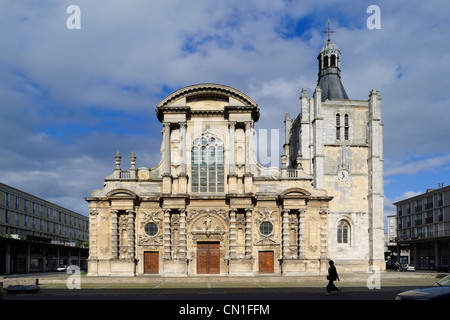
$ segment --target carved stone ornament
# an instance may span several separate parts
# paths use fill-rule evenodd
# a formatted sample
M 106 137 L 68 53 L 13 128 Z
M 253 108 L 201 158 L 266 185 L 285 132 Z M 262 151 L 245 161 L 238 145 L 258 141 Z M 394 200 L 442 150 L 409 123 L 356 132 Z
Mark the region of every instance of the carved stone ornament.
M 138 238 L 138 245 L 142 246 L 146 245 L 159 246 L 163 245 L 163 237 L 161 233 L 162 227 L 162 212 L 158 211 L 151 212 L 144 212 L 144 216 L 140 223 L 141 233 Z M 150 236 L 143 230 L 148 223 L 152 223 L 156 224 L 158 228 L 158 232 L 154 236 Z
M 225 222 L 226 223 L 228 223 L 229 218 L 226 210 L 208 209 L 204 209 L 200 210 L 192 210 L 190 211 L 190 215 L 186 218 L 186 222 L 189 223 L 194 220 L 197 216 L 204 214 L 210 214 L 211 216 L 216 215 L 220 216 Z
M 269 222 L 273 224 L 274 224 L 275 220 L 275 219 L 272 215 L 274 211 L 259 211 L 259 216 L 255 221 L 257 225 L 258 229 L 258 232 L 254 234 L 256 235 L 254 237 L 255 241 L 255 245 L 274 245 L 279 244 L 279 240 L 277 235 L 276 235 L 274 231 L 267 235 L 262 234 L 259 230 L 260 226 L 263 222 Z
M 211 239 L 209 238 L 217 239 L 223 241 L 226 231 L 225 225 L 222 221 L 223 216 L 211 213 L 216 210 L 201 210 L 208 213 L 201 215 L 196 215 L 196 219 L 192 221 L 191 230 L 191 235 L 193 240 L 206 239 Z

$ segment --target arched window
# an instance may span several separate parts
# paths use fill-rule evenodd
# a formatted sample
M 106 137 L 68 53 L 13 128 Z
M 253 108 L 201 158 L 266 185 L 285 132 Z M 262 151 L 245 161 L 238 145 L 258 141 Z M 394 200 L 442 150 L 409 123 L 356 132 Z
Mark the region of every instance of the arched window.
M 348 222 L 344 220 L 340 220 L 337 227 L 337 242 L 340 243 L 346 244 L 350 242 L 350 226 Z
M 336 115 L 336 140 L 340 140 L 341 139 L 340 135 L 341 137 L 341 126 L 340 115 L 338 112 Z
M 345 114 L 344 119 L 344 138 L 345 140 L 349 140 L 349 115 L 347 114 Z
M 331 55 L 331 62 L 330 66 L 332 67 L 336 67 L 336 57 L 335 55 Z
M 224 148 L 221 140 L 211 133 L 208 132 L 203 134 L 200 138 L 196 139 L 193 144 L 191 157 L 192 161 L 191 176 L 191 184 L 192 192 L 224 192 Z

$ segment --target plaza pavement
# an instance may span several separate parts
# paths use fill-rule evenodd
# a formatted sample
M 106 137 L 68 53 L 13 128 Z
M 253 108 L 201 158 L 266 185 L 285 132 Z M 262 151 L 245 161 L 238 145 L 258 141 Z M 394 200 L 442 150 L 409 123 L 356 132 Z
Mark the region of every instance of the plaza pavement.
M 325 299 L 325 288 L 328 282 L 324 276 L 268 276 L 264 275 L 251 277 L 221 276 L 170 277 L 152 276 L 124 277 L 100 277 L 75 274 L 71 275 L 67 274 L 49 275 L 42 274 L 37 276 L 29 277 L 7 277 L 2 280 L 4 288 L 14 283 L 30 284 L 35 283 L 39 285 L 41 292 L 34 294 L 4 294 L 3 300 L 18 300 L 23 299 L 44 300 L 75 299 L 158 300 L 240 300 L 244 299 L 263 300 L 310 300 Z M 339 295 L 334 294 L 332 299 L 351 300 L 394 300 L 397 293 L 414 288 L 423 287 L 432 285 L 446 274 L 431 272 L 398 272 L 389 270 L 381 273 L 347 273 L 343 272 L 339 274 L 341 282 L 337 280 L 336 285 L 342 289 L 343 293 Z

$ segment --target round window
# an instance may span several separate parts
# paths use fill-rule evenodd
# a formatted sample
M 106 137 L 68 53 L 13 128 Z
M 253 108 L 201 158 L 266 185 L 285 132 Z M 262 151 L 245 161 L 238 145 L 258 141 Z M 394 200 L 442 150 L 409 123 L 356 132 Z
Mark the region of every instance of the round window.
M 156 224 L 151 222 L 145 226 L 145 232 L 150 236 L 155 236 L 158 232 L 158 228 Z
M 273 226 L 272 223 L 268 222 L 262 222 L 260 226 L 260 232 L 264 235 L 269 235 L 271 234 L 273 230 Z

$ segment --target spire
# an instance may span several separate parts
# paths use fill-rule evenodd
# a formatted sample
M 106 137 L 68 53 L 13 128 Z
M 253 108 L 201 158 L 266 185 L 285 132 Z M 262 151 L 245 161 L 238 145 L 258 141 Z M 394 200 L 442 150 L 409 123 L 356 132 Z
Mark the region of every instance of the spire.
M 330 34 L 335 32 L 330 29 L 330 20 L 328 20 L 328 30 L 323 32 L 328 34 L 328 42 L 322 48 L 317 58 L 319 63 L 318 83 L 316 84 L 322 89 L 322 96 L 321 100 L 324 101 L 328 99 L 349 99 L 340 79 L 340 51 L 336 44 L 332 43 L 330 39 Z

